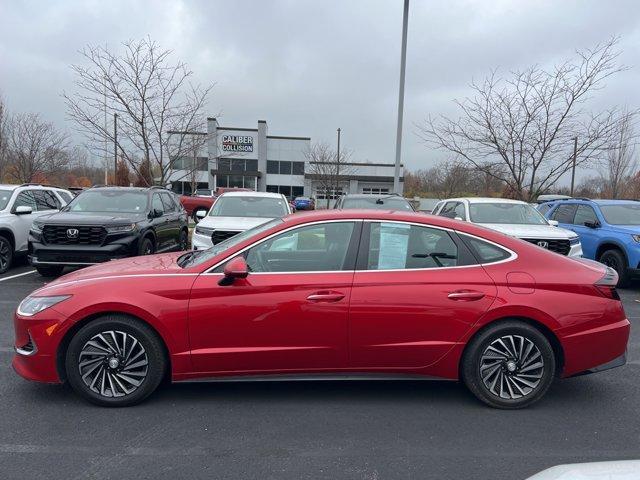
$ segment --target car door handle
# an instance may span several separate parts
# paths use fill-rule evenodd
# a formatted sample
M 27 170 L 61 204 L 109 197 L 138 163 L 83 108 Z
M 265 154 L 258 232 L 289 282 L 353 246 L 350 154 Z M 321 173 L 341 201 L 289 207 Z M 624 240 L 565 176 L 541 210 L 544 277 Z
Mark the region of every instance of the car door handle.
M 448 294 L 448 298 L 452 300 L 459 301 L 473 301 L 482 299 L 486 295 L 482 292 L 478 291 L 467 291 L 461 290 L 459 291 L 455 291 Z
M 335 302 L 339 301 L 345 297 L 343 293 L 332 291 L 318 291 L 308 296 L 307 300 L 311 302 Z

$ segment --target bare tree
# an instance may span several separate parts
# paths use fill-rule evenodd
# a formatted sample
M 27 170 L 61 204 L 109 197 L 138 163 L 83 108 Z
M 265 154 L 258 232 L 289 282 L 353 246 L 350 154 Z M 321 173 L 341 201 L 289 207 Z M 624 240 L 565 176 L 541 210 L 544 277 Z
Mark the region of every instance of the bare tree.
M 54 173 L 65 167 L 70 162 L 66 150 L 68 146 L 67 136 L 56 129 L 51 123 L 43 121 L 37 114 L 17 114 L 12 117 L 8 125 L 7 146 L 7 153 L 9 168 L 7 168 L 7 175 L 14 180 L 23 183 L 35 181 L 39 177 Z
M 317 182 L 319 188 L 323 193 L 326 198 L 326 208 L 330 207 L 331 200 L 335 198 L 341 189 L 349 179 L 347 178 L 353 174 L 354 170 L 353 166 L 348 164 L 348 160 L 350 156 L 350 152 L 341 152 L 338 158 L 337 152 L 330 147 L 327 143 L 320 142 L 313 145 L 307 153 L 307 158 L 309 162 L 309 171 L 312 181 Z
M 637 168 L 635 121 L 638 112 L 632 112 L 626 111 L 621 115 L 614 141 L 610 145 L 605 158 L 604 165 L 600 172 L 606 194 L 611 198 L 616 199 L 624 195 Z
M 4 174 L 8 161 L 6 153 L 7 152 L 8 134 L 8 115 L 4 101 L 4 100 L 0 95 L 0 184 L 4 176 Z
M 63 94 L 66 101 L 68 114 L 80 132 L 84 134 L 94 150 L 113 155 L 112 146 L 116 142 L 119 155 L 128 162 L 140 181 L 149 181 L 148 165 L 158 178 L 158 183 L 165 185 L 171 166 L 171 158 L 182 156 L 188 149 L 183 140 L 186 136 L 169 135 L 168 131 L 185 132 L 193 131 L 200 126 L 204 107 L 213 85 L 202 87 L 190 82 L 193 72 L 182 62 L 172 63 L 171 51 L 162 49 L 157 43 L 148 38 L 138 41 L 130 41 L 123 44 L 124 50 L 122 54 L 112 52 L 102 47 L 88 46 L 81 53 L 87 65 L 71 65 L 76 77 L 77 92 Z M 105 111 L 117 114 L 117 141 L 114 134 L 113 124 L 105 125 Z M 145 172 L 139 171 L 144 166 Z
M 592 165 L 610 143 L 615 130 L 617 111 L 612 110 L 590 115 L 585 109 L 585 103 L 593 92 L 603 87 L 605 79 L 624 69 L 616 62 L 620 52 L 616 50 L 617 38 L 612 39 L 591 49 L 577 52 L 576 60 L 565 62 L 548 71 L 537 65 L 522 71 L 516 71 L 507 79 L 499 78 L 495 71 L 481 83 L 472 83 L 473 97 L 455 101 L 461 113 L 457 120 L 443 116 L 438 119 L 428 118 L 426 125 L 420 128 L 422 138 L 431 146 L 452 152 L 480 170 L 484 171 L 504 182 L 517 198 L 530 201 L 554 185 L 572 166 L 574 138 L 578 137 L 576 166 Z M 498 164 L 503 168 L 493 171 Z

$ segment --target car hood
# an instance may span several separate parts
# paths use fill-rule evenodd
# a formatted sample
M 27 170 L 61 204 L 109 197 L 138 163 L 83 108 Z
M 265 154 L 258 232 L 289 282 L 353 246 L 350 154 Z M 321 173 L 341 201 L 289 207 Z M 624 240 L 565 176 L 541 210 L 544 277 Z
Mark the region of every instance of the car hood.
M 109 214 L 105 213 L 99 214 L 92 212 L 60 212 L 40 217 L 39 221 L 51 225 L 110 225 L 137 222 L 146 218 L 142 213 L 117 213 Z
M 211 216 L 207 216 L 198 223 L 198 226 L 214 229 L 237 231 L 244 231 L 272 220 L 274 218 L 254 217 L 233 217 Z
M 479 225 L 498 231 L 505 234 L 519 238 L 532 238 L 555 239 L 567 239 L 571 237 L 576 237 L 575 233 L 565 229 L 549 225 L 528 225 L 506 224 L 500 224 L 480 223 Z
M 634 225 L 627 225 L 629 226 L 621 225 L 612 225 L 611 224 L 610 229 L 617 233 L 630 234 L 640 234 L 640 226 Z
M 99 279 L 116 276 L 120 277 L 142 275 L 174 274 L 185 273 L 183 269 L 176 262 L 179 256 L 186 252 L 173 252 L 163 254 L 133 257 L 117 260 L 110 261 L 77 270 L 62 276 L 52 282 L 46 284 L 47 287 L 54 286 L 58 284 L 93 279 Z

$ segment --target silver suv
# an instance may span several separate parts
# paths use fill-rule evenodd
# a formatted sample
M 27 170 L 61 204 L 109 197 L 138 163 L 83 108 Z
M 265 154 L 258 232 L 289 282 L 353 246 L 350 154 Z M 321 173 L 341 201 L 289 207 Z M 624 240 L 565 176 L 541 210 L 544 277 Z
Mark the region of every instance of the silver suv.
M 0 184 L 0 275 L 9 269 L 16 254 L 26 254 L 28 247 L 28 236 L 33 220 L 44 215 L 55 213 L 65 206 L 73 199 L 73 195 L 70 191 L 56 187 L 37 184 L 9 185 Z

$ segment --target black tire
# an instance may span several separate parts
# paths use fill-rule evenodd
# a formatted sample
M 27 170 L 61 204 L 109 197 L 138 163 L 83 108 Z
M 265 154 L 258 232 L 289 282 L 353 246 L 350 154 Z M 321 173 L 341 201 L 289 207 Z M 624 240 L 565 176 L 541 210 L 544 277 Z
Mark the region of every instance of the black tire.
M 197 213 L 201 211 L 207 212 L 207 209 L 201 208 L 196 208 L 192 213 L 192 217 L 193 221 L 197 224 L 201 220 L 197 217 Z
M 39 274 L 44 277 L 54 277 L 58 276 L 63 272 L 64 266 L 53 265 L 55 266 L 37 266 L 35 267 Z
M 547 338 L 536 328 L 524 322 L 509 320 L 489 327 L 474 337 L 468 345 L 463 356 L 461 367 L 462 379 L 469 390 L 480 400 L 491 407 L 505 409 L 517 409 L 529 406 L 542 398 L 552 384 L 556 370 L 556 361 L 554 352 Z M 510 342 L 506 351 L 512 350 L 516 354 L 511 357 L 497 353 L 492 349 L 497 346 L 499 350 L 503 350 L 498 341 L 515 342 L 512 346 Z M 526 356 L 529 346 L 529 341 L 533 346 Z M 539 375 L 541 377 L 535 380 L 530 377 Z M 543 364 L 537 367 L 540 358 Z M 534 387 L 526 386 L 525 381 Z
M 167 366 L 167 360 L 162 342 L 151 328 L 139 320 L 121 314 L 110 314 L 93 320 L 78 331 L 70 341 L 65 357 L 65 369 L 68 382 L 74 391 L 85 399 L 95 404 L 110 407 L 122 407 L 134 405 L 142 401 L 155 391 L 164 378 Z M 86 345 L 90 341 L 95 342 L 100 336 L 107 339 L 111 347 L 110 353 L 104 353 L 96 347 Z M 120 353 L 122 346 L 122 339 L 129 350 L 130 357 Z M 87 370 L 98 364 L 95 374 L 98 378 L 93 383 L 94 375 Z M 121 363 L 113 368 L 110 363 L 114 358 Z M 146 359 L 146 364 L 133 371 L 131 365 L 143 364 Z M 137 381 L 139 385 L 130 384 L 126 379 Z M 89 366 L 81 366 L 81 354 L 83 363 L 89 362 Z M 127 387 L 133 391 L 125 393 Z M 139 343 L 134 343 L 132 337 Z
M 13 245 L 7 237 L 0 235 L 0 274 L 2 274 L 9 270 L 11 266 L 13 261 L 14 253 Z
M 153 254 L 155 251 L 155 245 L 153 241 L 150 237 L 146 237 L 144 238 L 143 238 L 139 245 L 139 249 L 138 253 L 140 256 Z
M 188 250 L 189 244 L 188 238 L 188 234 L 187 230 L 181 230 L 180 232 L 178 242 L 178 247 L 179 251 L 184 251 Z
M 614 269 L 618 274 L 619 278 L 617 286 L 620 287 L 625 287 L 629 285 L 630 279 L 627 268 L 627 262 L 625 257 L 621 251 L 616 249 L 609 249 L 602 253 L 598 261 Z

